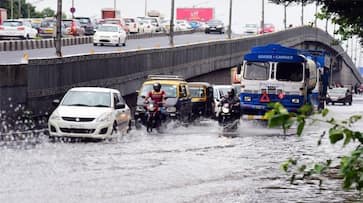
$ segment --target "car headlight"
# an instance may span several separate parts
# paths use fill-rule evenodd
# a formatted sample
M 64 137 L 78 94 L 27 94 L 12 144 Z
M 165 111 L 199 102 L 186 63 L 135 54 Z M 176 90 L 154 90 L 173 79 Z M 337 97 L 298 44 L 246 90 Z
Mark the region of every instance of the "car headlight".
M 57 110 L 53 112 L 49 119 L 50 120 L 54 121 L 58 121 L 62 119 L 61 118 Z
M 105 113 L 103 114 L 99 117 L 98 117 L 96 121 L 99 122 L 108 122 L 112 120 L 112 113 Z
M 297 98 L 293 98 L 291 101 L 291 102 L 296 104 L 300 103 L 300 100 Z
M 176 107 L 168 107 L 167 110 L 167 112 L 172 113 L 176 112 L 177 108 L 176 110 Z
M 250 96 L 244 96 L 244 101 L 249 102 L 252 100 Z
M 222 28 L 223 26 L 222 25 L 218 25 L 217 28 Z

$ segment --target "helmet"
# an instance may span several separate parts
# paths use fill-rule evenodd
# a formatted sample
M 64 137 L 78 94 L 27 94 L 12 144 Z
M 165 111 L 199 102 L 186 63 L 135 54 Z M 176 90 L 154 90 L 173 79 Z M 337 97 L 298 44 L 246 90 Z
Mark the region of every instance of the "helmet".
M 155 83 L 153 86 L 154 91 L 159 92 L 161 90 L 161 86 L 160 83 Z
M 228 90 L 228 92 L 227 92 L 229 97 L 234 97 L 235 96 L 235 92 L 234 88 L 230 88 L 232 89 Z

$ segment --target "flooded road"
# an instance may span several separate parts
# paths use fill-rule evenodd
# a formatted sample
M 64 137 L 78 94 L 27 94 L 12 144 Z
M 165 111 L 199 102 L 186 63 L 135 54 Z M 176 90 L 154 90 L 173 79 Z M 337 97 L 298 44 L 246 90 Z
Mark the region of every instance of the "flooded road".
M 197 125 L 175 128 L 171 124 L 164 134 L 147 134 L 146 130 L 134 131 L 115 140 L 102 142 L 80 142 L 72 143 L 50 142 L 46 136 L 42 136 L 22 142 L 9 141 L 0 143 L 0 202 L 192 202 L 350 202 L 358 198 L 354 192 L 342 192 L 339 180 L 324 179 L 322 188 L 314 181 L 291 185 L 286 174 L 280 168 L 281 163 L 292 157 L 307 163 L 320 160 L 333 159 L 341 155 L 341 145 L 331 146 L 325 137 L 322 146 L 317 147 L 317 141 L 321 133 L 327 126 L 320 124 L 309 126 L 302 137 L 284 136 L 281 129 L 266 129 L 266 125 L 256 122 L 241 122 L 238 135 L 234 138 L 220 136 L 220 129 L 215 121 L 204 121 Z M 332 117 L 345 118 L 356 113 L 363 115 L 363 97 L 355 98 L 352 106 L 329 106 Z M 363 131 L 363 120 L 354 127 Z M 343 151 L 349 151 L 351 145 Z

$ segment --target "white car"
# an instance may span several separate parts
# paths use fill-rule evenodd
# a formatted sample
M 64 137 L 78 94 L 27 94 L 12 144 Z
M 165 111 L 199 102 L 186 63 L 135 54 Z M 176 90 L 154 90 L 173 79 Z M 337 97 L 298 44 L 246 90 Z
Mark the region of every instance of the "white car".
M 219 104 L 223 98 L 224 97 L 228 95 L 228 91 L 231 90 L 232 86 L 233 85 L 213 85 L 214 95 L 214 104 L 215 104 L 214 108 L 214 112 L 215 118 L 218 118 L 218 116 L 220 112 L 221 109 Z
M 100 44 L 102 46 L 106 44 L 114 45 L 116 46 L 123 45 L 121 46 L 126 46 L 126 39 L 127 35 L 126 33 L 120 25 L 114 24 L 104 24 L 100 25 L 93 37 L 93 45 L 96 46 Z
M 242 33 L 245 35 L 257 35 L 258 33 L 259 28 L 257 24 L 245 24 L 242 28 Z
M 59 100 L 54 100 L 52 104 L 59 104 L 58 106 L 51 115 L 48 122 L 49 133 L 51 138 L 58 137 L 68 137 L 87 138 L 102 139 L 111 138 L 117 135 L 117 132 L 125 133 L 129 130 L 131 117 L 130 113 L 130 109 L 126 104 L 118 90 L 106 88 L 88 87 L 80 87 L 78 88 L 73 88 L 68 91 L 60 103 Z
M 140 31 L 139 20 L 138 22 L 137 18 L 124 18 L 124 20 L 126 24 L 126 25 L 128 28 L 130 33 L 139 33 Z
M 156 28 L 152 23 L 150 20 L 141 20 L 139 21 L 140 27 L 141 34 L 142 33 L 154 33 L 156 32 Z
M 184 20 L 178 20 L 177 19 L 176 24 L 180 31 L 187 31 L 192 29 L 192 28 L 188 21 Z
M 36 29 L 32 28 L 32 27 L 31 23 L 27 21 L 17 20 L 5 20 L 1 26 L 0 24 L 0 38 L 14 38 L 29 39 L 34 38 L 36 37 L 38 33 Z

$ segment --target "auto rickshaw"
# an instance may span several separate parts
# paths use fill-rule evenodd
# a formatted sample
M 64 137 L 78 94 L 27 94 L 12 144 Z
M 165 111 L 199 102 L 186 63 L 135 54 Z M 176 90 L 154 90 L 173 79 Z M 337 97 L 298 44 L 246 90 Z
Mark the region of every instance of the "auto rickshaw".
M 192 106 L 193 118 L 196 118 L 201 116 L 204 117 L 209 117 L 213 115 L 214 103 L 213 91 L 213 87 L 208 83 L 204 82 L 191 82 L 189 83 L 188 84 L 192 99 Z
M 184 122 L 188 122 L 192 115 L 192 104 L 189 90 L 188 85 L 184 78 L 179 76 L 169 75 L 149 75 L 147 79 L 143 84 L 138 93 L 137 104 L 135 112 L 135 120 L 145 125 L 145 119 L 144 121 L 146 111 L 145 104 L 145 98 L 148 93 L 153 90 L 153 84 L 157 83 L 161 83 L 161 88 L 166 94 L 166 100 L 163 106 L 163 113 L 166 117 L 165 120 L 172 119 L 176 119 Z

